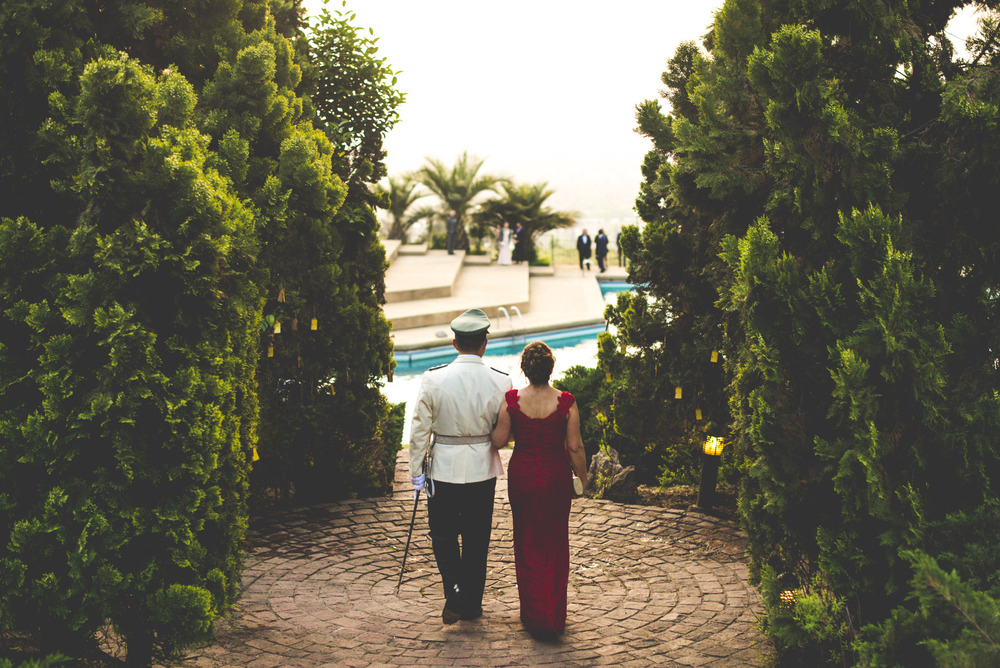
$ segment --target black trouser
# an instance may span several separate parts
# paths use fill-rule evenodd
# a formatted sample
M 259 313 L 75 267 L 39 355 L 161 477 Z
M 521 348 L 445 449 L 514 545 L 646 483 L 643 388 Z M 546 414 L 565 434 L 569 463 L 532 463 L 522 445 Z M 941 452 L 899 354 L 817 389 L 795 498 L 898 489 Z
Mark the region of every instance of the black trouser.
M 462 593 L 462 610 L 474 614 L 481 608 L 486 579 L 488 551 L 491 535 L 496 477 L 485 481 L 465 484 L 458 484 L 435 481 L 435 496 L 428 500 L 428 517 L 433 550 L 441 576 L 446 596 L 451 590 L 456 583 Z M 461 534 L 461 549 L 458 543 Z

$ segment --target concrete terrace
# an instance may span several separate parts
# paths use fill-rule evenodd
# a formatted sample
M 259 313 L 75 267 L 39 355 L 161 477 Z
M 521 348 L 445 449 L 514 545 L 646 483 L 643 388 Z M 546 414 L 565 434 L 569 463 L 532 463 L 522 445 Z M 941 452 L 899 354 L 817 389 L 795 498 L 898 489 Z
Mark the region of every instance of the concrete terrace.
M 393 337 L 396 350 L 404 351 L 448 345 L 451 341 L 450 320 L 469 308 L 482 308 L 494 321 L 490 337 L 506 336 L 511 331 L 500 309 L 505 308 L 511 315 L 515 330 L 529 333 L 589 325 L 602 324 L 605 305 L 597 280 L 627 280 L 625 269 L 612 264 L 604 274 L 599 274 L 595 261 L 590 271 L 581 271 L 575 266 L 537 267 L 529 268 L 527 264 L 504 266 L 485 262 L 486 258 L 479 256 L 466 256 L 461 250 L 450 256 L 444 251 L 415 247 L 399 246 L 397 242 L 386 242 L 390 265 L 386 275 L 386 315 L 393 325 Z M 516 307 L 521 315 L 519 319 L 511 307 Z

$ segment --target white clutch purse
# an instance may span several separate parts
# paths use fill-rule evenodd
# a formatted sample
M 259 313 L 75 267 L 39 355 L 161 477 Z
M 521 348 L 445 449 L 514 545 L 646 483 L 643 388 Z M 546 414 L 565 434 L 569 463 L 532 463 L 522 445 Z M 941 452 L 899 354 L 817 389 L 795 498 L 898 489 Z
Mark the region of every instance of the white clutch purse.
M 583 496 L 583 485 L 582 481 L 575 473 L 572 477 L 573 488 L 575 496 Z

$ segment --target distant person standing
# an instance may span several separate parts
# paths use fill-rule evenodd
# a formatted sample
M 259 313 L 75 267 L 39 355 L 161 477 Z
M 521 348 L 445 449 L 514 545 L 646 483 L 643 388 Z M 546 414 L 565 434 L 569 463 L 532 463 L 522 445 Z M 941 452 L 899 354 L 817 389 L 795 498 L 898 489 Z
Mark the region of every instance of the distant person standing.
M 594 240 L 595 244 L 595 253 L 600 272 L 601 273 L 605 273 L 607 268 L 606 259 L 608 252 L 608 247 L 609 241 L 602 228 L 598 232 Z
M 501 227 L 497 238 L 498 248 L 498 265 L 512 265 L 513 232 L 510 228 L 508 223 L 504 222 Z
M 514 231 L 514 243 L 513 260 L 516 265 L 526 260 L 527 236 L 527 230 L 519 221 Z
M 621 230 L 619 230 L 616 236 L 617 261 L 619 267 L 623 267 L 623 257 L 621 240 L 622 234 Z
M 580 269 L 584 270 L 584 263 L 586 263 L 586 269 L 590 269 L 590 263 L 592 240 L 588 234 L 586 229 L 584 229 L 577 239 L 577 248 L 578 252 Z
M 457 230 L 457 216 L 455 211 L 451 210 L 449 214 L 446 218 L 447 250 L 448 254 L 454 254 L 454 243 Z

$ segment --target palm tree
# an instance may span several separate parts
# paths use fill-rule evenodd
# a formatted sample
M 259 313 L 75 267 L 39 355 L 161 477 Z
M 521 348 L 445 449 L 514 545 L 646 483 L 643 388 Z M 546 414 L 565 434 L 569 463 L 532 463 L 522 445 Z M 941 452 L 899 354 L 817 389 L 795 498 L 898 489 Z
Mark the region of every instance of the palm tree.
M 529 261 L 537 259 L 533 241 L 538 235 L 553 229 L 573 226 L 576 221 L 576 213 L 555 211 L 545 206 L 545 202 L 553 193 L 545 182 L 538 184 L 514 184 L 509 182 L 503 184 L 503 194 L 484 202 L 474 216 L 475 225 L 487 230 L 506 222 L 514 229 L 519 222 L 527 231 L 527 241 L 524 258 Z
M 435 211 L 426 207 L 413 211 L 413 207 L 416 201 L 427 196 L 427 193 L 421 193 L 417 189 L 420 184 L 412 175 L 407 174 L 399 178 L 388 178 L 388 188 L 380 184 L 375 187 L 375 194 L 381 198 L 388 197 L 388 203 L 387 210 L 391 220 L 387 238 L 406 241 L 409 229 L 420 220 L 431 217 Z
M 442 220 L 453 210 L 457 220 L 455 248 L 469 250 L 468 236 L 465 226 L 468 213 L 473 205 L 473 201 L 484 192 L 495 192 L 497 187 L 507 181 L 503 178 L 491 176 L 482 176 L 478 174 L 485 160 L 472 158 L 464 152 L 450 169 L 441 161 L 428 158 L 424 167 L 418 170 L 416 178 L 440 200 L 442 207 L 438 214 Z

